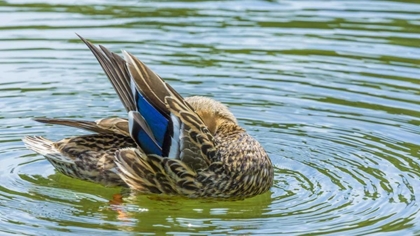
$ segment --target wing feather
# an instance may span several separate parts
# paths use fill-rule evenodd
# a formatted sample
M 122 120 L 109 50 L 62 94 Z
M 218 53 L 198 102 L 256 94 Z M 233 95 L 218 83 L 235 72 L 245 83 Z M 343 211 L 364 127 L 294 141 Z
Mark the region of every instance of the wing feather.
M 106 118 L 95 121 L 90 121 L 76 120 L 68 119 L 46 118 L 34 118 L 35 121 L 43 123 L 60 125 L 78 128 L 98 133 L 115 133 L 120 134 L 125 136 L 129 136 L 128 121 L 129 120 L 121 118 L 116 117 L 112 118 Z
M 131 54 L 123 50 L 124 59 L 106 49 L 101 45 L 99 49 L 87 41 L 81 38 L 90 49 L 98 60 L 120 97 L 129 114 L 129 131 L 131 135 L 147 154 L 156 154 L 164 157 L 168 157 L 180 159 L 195 170 L 208 167 L 216 153 L 213 137 L 201 118 L 187 102 L 174 89 L 143 63 Z
M 132 77 L 136 85 L 136 87 L 147 100 L 169 120 L 169 112 L 166 106 L 165 101 L 165 97 L 170 95 L 166 86 L 166 83 L 152 71 L 140 61 L 131 54 L 123 50 L 124 57 L 127 62 L 127 66 Z
M 136 107 L 132 95 L 130 87 L 130 80 L 129 73 L 126 67 L 125 62 L 122 58 L 106 49 L 105 47 L 101 46 L 101 50 L 85 39 L 79 35 L 78 35 L 80 39 L 84 42 L 94 55 L 97 59 L 99 63 L 108 77 L 111 83 L 116 91 L 127 111 L 135 110 Z

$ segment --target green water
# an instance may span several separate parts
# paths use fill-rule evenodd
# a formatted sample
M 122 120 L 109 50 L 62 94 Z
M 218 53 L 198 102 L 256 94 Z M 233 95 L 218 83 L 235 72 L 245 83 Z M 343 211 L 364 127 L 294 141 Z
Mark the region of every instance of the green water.
M 420 1 L 293 1 L 122 1 L 99 0 L 77 1 L 41 0 L 0 1 L 0 234 L 14 233 L 31 235 L 102 234 L 273 234 L 296 235 L 321 234 L 351 235 L 370 234 L 401 235 L 420 235 Z M 213 97 L 228 105 L 243 126 L 264 145 L 275 165 L 275 184 L 268 193 L 242 201 L 192 200 L 154 196 L 132 196 L 117 188 L 108 188 L 72 179 L 57 173 L 43 157 L 25 149 L 20 139 L 25 135 L 43 135 L 55 140 L 85 132 L 67 127 L 49 126 L 32 121 L 31 117 L 75 118 L 93 120 L 109 116 L 125 116 L 124 109 L 97 62 L 82 42 L 76 37 L 75 32 L 116 52 L 126 49 L 147 64 L 184 96 L 203 95 Z M 113 201 L 114 194 L 124 195 L 122 202 Z

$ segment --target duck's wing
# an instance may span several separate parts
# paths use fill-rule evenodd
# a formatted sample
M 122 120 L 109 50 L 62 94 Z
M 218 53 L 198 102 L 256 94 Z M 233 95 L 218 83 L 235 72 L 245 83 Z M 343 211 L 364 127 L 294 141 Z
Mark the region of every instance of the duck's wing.
M 129 131 L 128 124 L 128 120 L 121 118 L 115 117 L 113 118 L 106 118 L 95 121 L 88 121 L 68 119 L 46 118 L 34 118 L 34 120 L 42 123 L 53 124 L 68 126 L 83 129 L 97 133 L 104 134 L 109 134 L 113 133 L 120 134 L 126 136 L 130 136 Z
M 102 45 L 99 49 L 87 41 L 82 38 L 96 57 L 116 90 L 129 113 L 129 131 L 132 138 L 136 141 L 146 154 L 155 154 L 160 156 L 180 159 L 195 170 L 205 168 L 209 165 L 216 153 L 213 137 L 202 120 L 191 107 L 171 86 L 166 83 L 156 74 L 140 61 L 128 52 L 123 52 L 125 60 L 115 54 L 110 52 Z
M 79 35 L 76 35 L 84 42 L 94 55 L 103 69 L 117 93 L 124 106 L 128 112 L 136 109 L 136 105 L 131 92 L 130 81 L 130 77 L 129 72 L 126 66 L 126 63 L 121 57 L 101 46 L 100 45 L 101 50 L 96 47 L 91 43 Z
M 140 150 L 133 148 L 124 148 L 116 152 L 115 157 L 115 163 L 118 168 L 121 179 L 132 189 L 144 193 L 152 193 L 189 196 L 190 198 L 207 197 L 240 198 L 240 196 L 235 196 L 235 191 L 241 186 L 235 185 L 231 185 L 232 181 L 231 177 L 225 170 L 223 163 L 219 162 L 213 162 L 206 169 L 197 173 L 193 168 L 189 167 L 186 163 L 180 160 L 160 157 L 156 155 L 147 155 Z
M 129 123 L 129 133 L 147 153 L 155 153 L 162 154 L 162 143 L 159 143 L 156 139 L 153 130 L 143 116 L 138 112 L 137 103 L 133 95 L 134 94 L 131 87 L 131 79 L 125 60 L 116 54 L 111 52 L 102 46 L 97 47 L 79 35 L 77 36 L 84 42 L 94 55 L 103 69 L 117 93 L 121 100 L 129 115 L 128 119 Z M 164 119 L 161 115 L 154 117 L 154 121 L 160 121 L 161 124 L 168 124 L 168 121 Z M 164 134 L 167 128 L 166 126 L 165 126 L 154 129 Z M 135 138 L 134 134 L 139 138 Z
M 167 158 L 163 158 L 155 155 L 147 155 L 139 150 L 131 148 L 126 148 L 116 152 L 116 158 L 115 163 L 118 168 L 120 176 L 123 180 L 131 189 L 144 193 L 151 193 L 175 195 L 185 195 L 193 198 L 198 193 L 202 186 L 202 185 L 197 179 L 197 173 L 183 162 L 179 160 Z
M 136 91 L 135 97 L 150 103 L 155 108 L 169 118 L 169 132 L 171 136 L 171 145 L 167 156 L 171 158 L 178 158 L 194 169 L 199 169 L 206 168 L 211 162 L 216 153 L 216 149 L 214 144 L 213 137 L 207 127 L 199 116 L 189 104 L 168 84 L 139 60 L 128 52 L 123 52 L 131 77 L 132 83 L 135 87 Z M 143 109 L 139 101 L 139 111 Z

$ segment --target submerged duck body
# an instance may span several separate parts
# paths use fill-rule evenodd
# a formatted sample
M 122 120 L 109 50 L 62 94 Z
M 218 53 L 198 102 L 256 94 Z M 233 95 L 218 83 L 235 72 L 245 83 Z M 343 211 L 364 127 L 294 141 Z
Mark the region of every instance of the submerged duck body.
M 89 42 L 81 38 L 96 57 L 113 85 L 128 113 L 128 118 L 105 118 L 94 122 L 63 119 L 35 118 L 38 122 L 70 126 L 91 131 L 96 134 L 73 137 L 54 142 L 40 136 L 27 136 L 23 140 L 27 147 L 40 154 L 45 156 L 58 171 L 68 176 L 109 186 L 126 186 L 141 193 L 180 195 L 192 198 L 247 198 L 266 192 L 273 184 L 273 167 L 270 159 L 262 146 L 241 127 L 237 123 L 236 119 L 226 106 L 212 99 L 198 96 L 183 98 L 168 84 L 131 54 L 123 51 L 124 59 L 101 46 L 97 48 Z

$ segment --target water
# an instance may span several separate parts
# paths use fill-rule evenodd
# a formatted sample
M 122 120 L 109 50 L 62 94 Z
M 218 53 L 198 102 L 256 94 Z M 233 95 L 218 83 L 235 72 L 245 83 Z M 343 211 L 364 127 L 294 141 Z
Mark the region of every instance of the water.
M 92 0 L 88 1 L 17 0 L 0 2 L 0 183 L 0 234 L 15 233 L 32 235 L 126 233 L 277 234 L 370 234 L 407 235 L 420 234 L 420 14 L 420 3 L 416 1 L 195 1 L 161 2 Z M 24 148 L 21 138 L 25 135 L 42 135 L 55 139 L 86 133 L 69 127 L 49 126 L 32 121 L 31 117 L 75 118 L 93 120 L 108 116 L 125 116 L 124 110 L 116 95 L 93 56 L 76 36 L 75 32 L 116 52 L 125 49 L 137 56 L 165 79 L 184 96 L 203 95 L 213 97 L 228 105 L 243 126 L 263 144 L 275 164 L 275 184 L 268 193 L 242 201 L 191 200 L 153 196 L 125 196 L 122 201 L 113 198 L 122 189 L 104 187 L 72 179 L 57 173 L 44 158 Z

